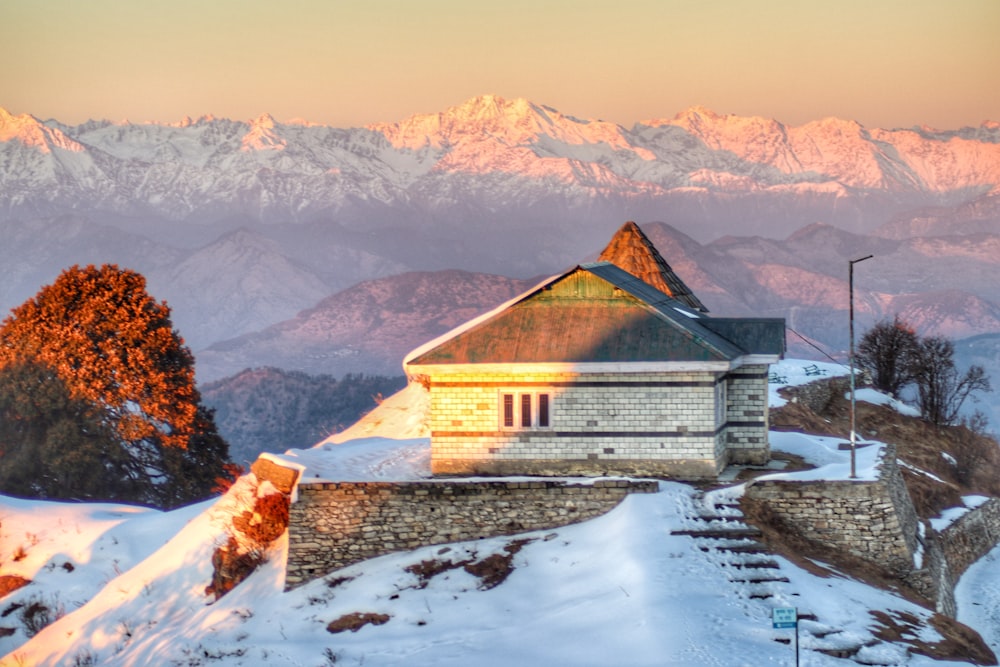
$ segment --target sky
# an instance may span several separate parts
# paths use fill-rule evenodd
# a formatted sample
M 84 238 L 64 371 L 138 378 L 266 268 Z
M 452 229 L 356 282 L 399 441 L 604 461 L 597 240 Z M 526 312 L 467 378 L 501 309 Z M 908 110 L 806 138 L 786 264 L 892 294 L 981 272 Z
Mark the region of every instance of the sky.
M 346 128 L 440 111 L 481 94 L 522 97 L 578 117 L 607 120 L 630 126 L 637 121 L 668 117 L 697 104 L 724 113 L 770 117 L 793 126 L 829 116 L 856 120 L 869 127 L 908 127 L 922 123 L 945 130 L 1000 119 L 1000 3 L 996 0 L 715 0 L 510 0 L 490 3 L 461 0 L 209 0 L 0 0 L 0 108 L 71 123 L 94 119 L 170 122 L 207 115 L 246 120 L 267 112 L 280 121 L 298 119 Z

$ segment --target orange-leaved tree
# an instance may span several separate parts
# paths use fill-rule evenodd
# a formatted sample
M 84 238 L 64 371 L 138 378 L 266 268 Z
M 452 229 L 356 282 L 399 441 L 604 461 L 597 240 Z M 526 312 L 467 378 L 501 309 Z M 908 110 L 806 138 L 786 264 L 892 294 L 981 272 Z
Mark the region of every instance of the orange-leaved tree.
M 193 355 L 173 328 L 167 303 L 155 301 L 147 292 L 143 275 L 114 265 L 72 267 L 18 308 L 0 326 L 0 370 L 27 363 L 47 369 L 73 397 L 97 408 L 103 428 L 125 454 L 129 484 L 122 486 L 121 480 L 109 480 L 108 488 L 139 488 L 134 498 L 114 498 L 172 506 L 207 496 L 228 462 L 228 445 L 218 436 L 211 412 L 200 405 L 200 396 L 195 384 Z M 0 442 L 0 468 L 3 464 L 2 449 L 13 444 Z M 120 467 L 108 467 L 108 473 L 120 475 Z

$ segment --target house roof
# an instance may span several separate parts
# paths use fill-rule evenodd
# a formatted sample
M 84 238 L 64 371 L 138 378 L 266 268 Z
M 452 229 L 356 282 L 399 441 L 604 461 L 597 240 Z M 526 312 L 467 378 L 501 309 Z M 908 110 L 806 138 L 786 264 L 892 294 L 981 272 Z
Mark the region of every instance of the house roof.
M 775 354 L 771 350 L 784 348 L 784 320 L 746 320 L 741 328 L 730 323 L 715 327 L 707 325 L 710 318 L 613 264 L 601 262 L 576 267 L 545 282 L 502 307 L 416 351 L 407 360 L 405 365 L 522 363 L 653 362 L 730 361 L 748 354 Z M 743 347 L 746 342 L 762 345 L 761 351 Z
M 599 256 L 598 261 L 608 261 L 685 304 L 689 307 L 702 312 L 709 311 L 672 269 L 656 248 L 635 222 L 628 221 L 619 229 Z

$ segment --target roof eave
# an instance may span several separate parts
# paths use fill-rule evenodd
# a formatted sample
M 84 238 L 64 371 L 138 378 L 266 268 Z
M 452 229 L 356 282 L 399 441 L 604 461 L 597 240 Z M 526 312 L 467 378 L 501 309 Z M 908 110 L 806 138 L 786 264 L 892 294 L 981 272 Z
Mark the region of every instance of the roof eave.
M 512 374 L 569 374 L 573 375 L 592 374 L 682 373 L 689 372 L 726 372 L 741 365 L 737 361 L 720 360 L 716 361 L 648 361 L 626 362 L 536 362 L 528 363 L 424 364 L 404 363 L 404 369 L 408 375 L 432 375 L 436 376 Z

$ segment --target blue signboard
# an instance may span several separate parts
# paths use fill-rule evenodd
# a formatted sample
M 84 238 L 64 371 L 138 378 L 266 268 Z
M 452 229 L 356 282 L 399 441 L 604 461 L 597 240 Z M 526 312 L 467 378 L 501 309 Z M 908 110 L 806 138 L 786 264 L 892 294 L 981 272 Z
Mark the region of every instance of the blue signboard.
M 773 628 L 779 629 L 782 628 L 797 628 L 797 608 L 774 608 L 772 611 Z

